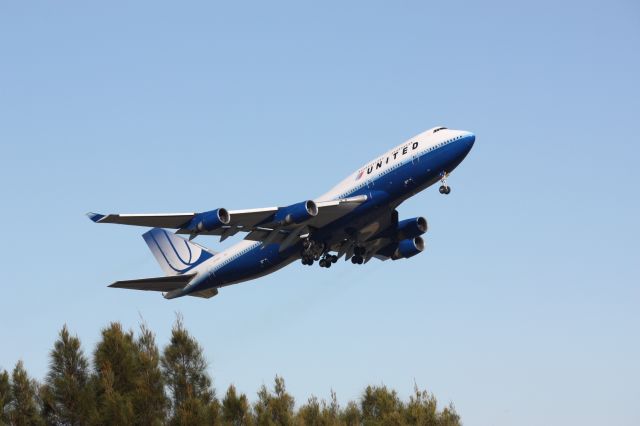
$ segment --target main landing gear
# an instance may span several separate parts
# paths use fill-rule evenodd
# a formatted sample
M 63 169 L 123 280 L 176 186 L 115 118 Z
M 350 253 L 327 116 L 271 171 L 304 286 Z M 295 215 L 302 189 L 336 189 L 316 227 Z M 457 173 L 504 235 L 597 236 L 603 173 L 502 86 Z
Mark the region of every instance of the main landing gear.
M 325 254 L 319 261 L 319 266 L 325 268 L 330 268 L 332 264 L 336 263 L 338 260 L 338 256 L 329 254 Z M 302 259 L 302 263 L 303 265 L 307 265 L 309 266 L 314 264 L 314 260 L 318 260 L 316 259 L 307 257 L 303 257 Z
M 308 266 L 313 265 L 315 261 L 318 261 L 320 267 L 329 268 L 338 261 L 339 256 L 330 254 L 326 248 L 325 244 L 308 239 L 303 242 L 303 248 L 301 252 L 301 263 Z M 366 248 L 359 246 L 355 246 L 353 250 L 353 255 L 350 260 L 354 264 L 364 264 L 364 257 L 366 253 Z
M 354 264 L 363 264 L 364 260 L 363 256 L 365 253 L 365 249 L 362 247 L 356 246 L 354 249 L 354 254 L 351 258 L 351 262 Z
M 440 180 L 442 184 L 439 188 L 439 192 L 442 194 L 448 195 L 451 191 L 451 187 L 447 185 L 447 178 L 450 174 L 446 172 L 442 172 L 440 176 L 442 176 Z
M 325 248 L 323 243 L 315 241 L 308 238 L 303 241 L 303 248 L 301 252 L 302 264 L 305 265 L 313 265 L 314 261 L 319 260 L 323 253 Z
M 329 268 L 332 264 L 337 262 L 338 256 L 325 253 L 325 244 L 310 239 L 306 239 L 303 243 L 303 249 L 301 253 L 301 260 L 303 265 L 313 265 L 314 261 L 319 261 L 319 265 L 322 267 Z
M 319 261 L 319 266 L 326 268 L 330 268 L 332 264 L 337 262 L 339 256 L 327 254 Z

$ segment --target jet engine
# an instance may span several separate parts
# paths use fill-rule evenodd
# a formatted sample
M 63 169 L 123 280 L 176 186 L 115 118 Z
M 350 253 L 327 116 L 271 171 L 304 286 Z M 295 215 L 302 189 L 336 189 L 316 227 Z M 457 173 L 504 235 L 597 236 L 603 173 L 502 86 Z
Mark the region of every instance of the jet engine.
M 298 203 L 280 209 L 275 213 L 274 222 L 277 222 L 284 226 L 292 224 L 298 224 L 304 222 L 309 219 L 316 216 L 318 213 L 318 208 L 313 200 L 309 200 Z
M 404 239 L 399 242 L 397 247 L 392 257 L 393 260 L 412 257 L 422 252 L 425 246 L 424 241 L 421 237 L 417 236 L 417 237 L 409 239 Z
M 424 217 L 416 217 L 398 222 L 397 228 L 398 238 L 401 239 L 410 239 L 418 237 L 426 232 L 428 228 L 427 221 Z
M 193 217 L 189 224 L 185 228 L 193 230 L 195 232 L 203 232 L 212 231 L 221 227 L 229 223 L 230 221 L 230 215 L 228 211 L 223 208 L 213 210 L 201 213 Z

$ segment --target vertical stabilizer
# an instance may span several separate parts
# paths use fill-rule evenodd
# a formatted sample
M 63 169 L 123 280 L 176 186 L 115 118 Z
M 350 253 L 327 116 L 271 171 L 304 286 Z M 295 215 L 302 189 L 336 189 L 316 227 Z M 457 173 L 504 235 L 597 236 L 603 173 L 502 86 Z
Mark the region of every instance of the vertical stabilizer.
M 213 257 L 215 253 L 199 245 L 160 228 L 155 228 L 142 235 L 145 241 L 164 272 L 167 276 L 180 275 L 187 273 L 200 264 Z

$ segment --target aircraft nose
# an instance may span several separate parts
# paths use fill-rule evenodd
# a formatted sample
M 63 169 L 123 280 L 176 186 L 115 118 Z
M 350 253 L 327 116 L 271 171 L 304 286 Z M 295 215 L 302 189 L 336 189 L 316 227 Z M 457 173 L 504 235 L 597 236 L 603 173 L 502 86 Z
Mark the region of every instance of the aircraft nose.
M 464 138 L 469 150 L 473 147 L 475 140 L 475 134 L 472 133 L 468 133 Z

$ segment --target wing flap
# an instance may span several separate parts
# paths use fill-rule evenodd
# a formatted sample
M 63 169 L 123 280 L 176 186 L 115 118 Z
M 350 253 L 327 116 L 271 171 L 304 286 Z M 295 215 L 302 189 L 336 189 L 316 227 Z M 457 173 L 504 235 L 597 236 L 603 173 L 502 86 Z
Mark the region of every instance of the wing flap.
M 153 291 L 167 292 L 184 288 L 196 274 L 189 274 L 185 275 L 181 275 L 130 280 L 117 281 L 107 287 L 114 288 L 120 288 L 136 290 Z
M 262 241 L 266 243 L 282 243 L 287 236 L 288 236 L 289 232 L 282 230 L 276 230 L 264 228 L 258 228 L 253 230 L 246 235 L 244 239 L 254 241 Z
M 367 201 L 368 197 L 364 195 L 359 196 L 336 200 L 321 202 L 316 203 L 319 211 L 317 215 L 307 222 L 305 224 L 312 227 L 320 228 L 346 215 L 363 203 Z
M 266 220 L 278 211 L 278 207 L 267 207 L 267 208 L 236 210 L 229 210 L 230 218 L 229 226 L 246 229 L 250 229 Z

